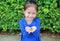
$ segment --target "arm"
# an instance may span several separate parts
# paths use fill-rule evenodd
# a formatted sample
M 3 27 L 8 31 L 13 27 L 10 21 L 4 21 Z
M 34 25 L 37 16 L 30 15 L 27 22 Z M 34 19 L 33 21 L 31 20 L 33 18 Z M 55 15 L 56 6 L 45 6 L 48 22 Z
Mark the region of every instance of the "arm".
M 34 33 L 35 32 L 40 32 L 40 20 L 38 18 L 35 23 L 36 23 L 35 28 L 32 28 L 36 30 L 32 32 Z
M 40 20 L 37 20 L 36 23 L 35 28 L 36 26 L 36 30 L 32 33 L 35 37 L 38 37 L 40 34 Z
M 40 20 L 37 20 L 36 25 L 36 29 L 37 27 L 36 31 L 40 31 Z
M 22 33 L 24 36 L 28 35 L 28 34 L 25 29 L 24 25 L 22 21 L 19 21 L 19 23 L 20 29 Z

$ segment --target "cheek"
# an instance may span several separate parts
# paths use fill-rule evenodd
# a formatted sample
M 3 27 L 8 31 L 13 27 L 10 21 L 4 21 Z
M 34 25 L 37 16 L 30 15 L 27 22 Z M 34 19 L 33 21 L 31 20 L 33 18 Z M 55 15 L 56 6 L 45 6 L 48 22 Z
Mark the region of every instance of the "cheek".
M 34 14 L 33 17 L 36 17 L 36 14 Z
M 25 17 L 28 17 L 28 14 L 26 12 L 24 13 Z
M 27 13 L 26 15 L 25 13 L 25 17 L 28 17 Z

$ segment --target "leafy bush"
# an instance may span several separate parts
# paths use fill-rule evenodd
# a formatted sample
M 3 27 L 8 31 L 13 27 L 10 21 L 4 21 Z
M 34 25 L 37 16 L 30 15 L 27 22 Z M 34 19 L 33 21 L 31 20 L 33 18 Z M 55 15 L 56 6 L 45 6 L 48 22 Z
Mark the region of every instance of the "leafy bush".
M 24 2 L 24 0 L 20 1 L 22 0 L 1 0 L 0 3 L 0 29 L 4 29 L 1 31 L 6 31 L 8 28 L 10 31 L 17 30 L 19 29 L 18 22 L 23 16 L 22 15 L 23 12 L 22 11 L 23 6 Z
M 37 18 L 38 16 L 41 20 L 41 28 L 45 29 L 43 30 L 48 29 L 52 32 L 58 32 L 59 34 L 60 30 L 60 8 L 58 8 L 57 1 L 58 0 L 43 0 L 45 1 L 42 0 L 40 1 L 38 1 L 39 7 L 38 15 Z
M 9 29 L 9 31 L 13 31 L 13 30 L 19 30 L 19 26 L 18 23 L 21 18 L 23 18 L 23 9 L 24 8 L 23 6 L 25 2 L 25 0 L 0 0 L 0 29 L 3 29 L 2 31 L 7 31 L 7 29 Z M 60 3 L 56 3 L 59 2 L 58 0 L 36 0 L 37 3 L 38 3 L 38 9 L 39 10 L 37 16 L 41 20 L 41 28 L 43 28 L 45 30 L 45 29 L 48 29 L 51 30 L 51 32 L 57 32 L 60 33 L 60 8 L 58 6 L 60 6 Z M 59 5 L 58 5 L 59 4 Z

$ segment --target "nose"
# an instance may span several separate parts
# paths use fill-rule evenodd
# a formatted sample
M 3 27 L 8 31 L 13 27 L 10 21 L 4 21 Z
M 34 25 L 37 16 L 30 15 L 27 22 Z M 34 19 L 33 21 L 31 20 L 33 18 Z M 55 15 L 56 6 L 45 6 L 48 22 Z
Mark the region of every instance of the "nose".
M 34 15 L 30 14 L 29 17 L 32 17 Z

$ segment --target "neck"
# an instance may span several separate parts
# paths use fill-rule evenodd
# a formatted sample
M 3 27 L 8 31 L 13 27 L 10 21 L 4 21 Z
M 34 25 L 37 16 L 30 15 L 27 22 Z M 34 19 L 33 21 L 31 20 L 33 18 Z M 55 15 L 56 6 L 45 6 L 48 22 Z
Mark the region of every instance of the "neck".
M 28 24 L 31 24 L 32 20 L 30 20 L 26 18 L 25 19 Z

